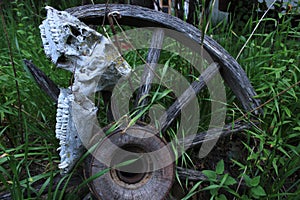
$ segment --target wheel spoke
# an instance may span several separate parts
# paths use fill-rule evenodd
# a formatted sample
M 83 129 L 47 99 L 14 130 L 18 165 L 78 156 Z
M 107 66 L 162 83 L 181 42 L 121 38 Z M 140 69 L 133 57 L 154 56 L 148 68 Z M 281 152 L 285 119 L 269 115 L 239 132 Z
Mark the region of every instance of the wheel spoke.
M 179 179 L 184 180 L 188 179 L 190 181 L 207 181 L 208 179 L 209 178 L 202 173 L 202 172 L 197 170 L 184 168 L 180 167 L 176 167 L 176 169 Z M 244 186 L 245 184 L 244 182 L 240 182 L 242 183 L 240 184 Z M 236 182 L 238 182 L 240 181 L 236 179 Z
M 185 146 L 189 148 L 192 148 L 200 145 L 204 142 L 206 142 L 212 140 L 218 139 L 218 137 L 224 137 L 229 135 L 233 133 L 237 133 L 243 130 L 247 129 L 251 127 L 251 123 L 243 123 L 240 121 L 233 124 L 232 123 L 225 125 L 223 129 L 222 130 L 218 129 L 214 129 L 209 131 L 202 132 L 195 135 L 187 136 L 186 138 L 179 140 L 179 145 L 181 146 Z M 207 180 L 207 178 L 201 171 L 190 169 L 179 167 L 177 166 L 176 168 L 179 178 L 183 180 L 187 179 L 190 181 L 200 181 Z
M 58 98 L 60 91 L 59 87 L 42 71 L 37 67 L 30 61 L 25 59 L 24 62 L 25 64 L 28 68 L 31 74 L 37 83 L 40 88 L 50 97 L 51 97 L 53 101 L 57 103 Z
M 191 169 L 190 169 L 179 167 L 177 165 L 176 169 L 179 179 L 183 180 L 188 179 L 190 181 L 202 181 L 207 180 L 207 177 L 200 171 L 195 170 Z
M 231 123 L 227 124 L 222 128 L 224 129 L 217 128 L 202 132 L 195 135 L 191 135 L 187 136 L 183 139 L 181 139 L 179 140 L 179 144 L 180 146 L 184 146 L 190 148 L 192 148 L 201 144 L 204 142 L 205 142 L 217 139 L 220 137 L 224 137 L 230 135 L 230 134 L 239 132 L 243 130 L 248 129 L 252 126 L 250 125 L 252 124 L 248 123 L 237 122 L 233 124 Z
M 145 98 L 148 95 L 151 88 L 151 84 L 154 76 L 155 74 L 155 69 L 157 65 L 160 56 L 161 48 L 163 43 L 164 37 L 164 33 L 163 29 L 162 29 L 156 28 L 153 33 L 151 42 L 147 57 L 145 66 L 140 85 L 140 88 L 137 95 L 135 103 L 136 107 L 142 107 L 142 108 L 147 105 L 149 99 Z M 141 118 L 142 122 L 144 120 L 144 116 L 142 116 Z
M 222 67 L 222 76 L 229 87 L 233 91 L 245 110 L 250 111 L 260 106 L 260 100 L 253 97 L 257 95 L 250 82 L 245 72 L 235 59 L 215 41 L 206 35 L 203 40 L 201 31 L 197 28 L 167 14 L 144 8 L 137 8 L 133 9 L 131 5 L 105 4 L 103 5 L 91 5 L 83 7 L 76 7 L 67 9 L 67 11 L 85 22 L 89 22 L 91 24 L 98 24 L 102 22 L 108 7 L 111 10 L 118 11 L 121 15 L 120 24 L 125 25 L 141 27 L 151 27 L 158 26 L 172 29 L 183 33 L 188 37 L 184 38 L 177 38 L 178 41 L 183 42 L 188 38 L 197 43 L 202 44 L 204 48 L 214 60 L 218 61 Z M 197 51 L 199 46 L 192 42 L 188 42 L 187 46 Z M 260 109 L 253 113 L 258 114 L 262 113 L 262 109 Z M 105 23 L 107 23 L 106 19 Z
M 206 83 L 212 79 L 216 74 L 219 70 L 219 65 L 216 63 L 212 63 L 198 78 L 198 80 L 194 81 L 187 90 L 185 90 L 181 96 L 177 99 L 159 119 L 161 129 L 159 129 L 163 132 L 167 131 L 166 130 L 174 120 L 180 113 L 182 108 L 188 104 L 206 85 Z

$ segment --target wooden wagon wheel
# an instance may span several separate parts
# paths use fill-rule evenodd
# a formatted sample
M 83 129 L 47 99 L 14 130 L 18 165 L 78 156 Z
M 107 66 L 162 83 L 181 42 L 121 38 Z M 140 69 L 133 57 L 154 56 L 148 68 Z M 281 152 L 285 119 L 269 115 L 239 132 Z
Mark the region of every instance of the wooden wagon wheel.
M 198 80 L 190 84 L 197 95 L 204 88 L 205 84 L 204 80 L 209 80 L 219 70 L 226 83 L 236 96 L 245 111 L 250 111 L 255 110 L 259 105 L 259 100 L 253 98 L 256 94 L 247 77 L 244 71 L 236 61 L 217 43 L 211 38 L 207 36 L 202 37 L 201 32 L 195 27 L 169 15 L 145 8 L 129 5 L 119 5 L 92 5 L 70 8 L 65 11 L 75 16 L 88 25 L 99 25 L 112 23 L 107 17 L 107 14 L 113 12 L 117 13 L 122 17 L 117 19 L 117 24 L 121 26 L 146 27 L 155 27 L 166 28 L 177 31 L 184 34 L 184 38 L 180 37 L 176 38 L 190 48 L 197 51 L 200 43 L 208 53 L 217 64 L 216 68 L 205 70 Z M 166 196 L 173 182 L 174 165 L 170 165 L 155 172 L 135 173 L 122 172 L 122 169 L 115 169 L 91 182 L 90 187 L 93 194 L 99 199 L 154 199 L 164 199 Z M 146 152 L 152 151 L 164 145 L 164 141 L 155 135 L 151 140 L 137 140 L 128 135 L 127 131 L 134 131 L 137 135 L 143 133 L 157 135 L 157 132 L 148 127 L 134 125 L 128 130 L 122 130 L 118 129 L 108 137 L 111 141 L 116 142 L 121 147 L 136 153 L 141 151 Z M 169 127 L 174 120 L 180 113 L 181 109 L 189 103 L 193 95 L 188 95 L 181 101 L 176 101 L 167 111 L 166 121 L 161 126 L 163 133 Z M 144 106 L 148 103 L 140 99 L 148 95 L 149 91 L 148 85 L 155 75 L 150 64 L 150 70 L 145 69 L 144 75 L 150 73 L 149 80 L 143 79 L 138 93 L 136 97 L 140 105 Z M 107 167 L 94 158 L 90 158 L 88 162 L 87 175 L 91 176 Z M 148 64 L 158 63 L 161 44 L 157 44 L 149 50 L 146 60 Z M 179 143 L 193 147 L 202 143 L 205 136 L 205 133 L 192 138 L 185 138 L 179 141 Z M 95 152 L 109 157 L 113 157 L 119 154 L 116 152 L 110 152 L 109 147 L 103 142 Z M 250 127 L 247 125 L 237 123 L 233 129 L 230 125 L 225 125 L 222 134 L 226 134 L 241 130 Z M 169 33 L 155 28 L 151 39 L 157 43 L 162 43 L 163 37 Z M 170 150 L 170 154 L 165 156 L 173 156 Z M 134 167 L 141 168 L 138 164 Z M 255 114 L 260 112 L 256 109 Z M 152 163 L 149 160 L 145 163 Z
M 165 199 L 174 180 L 175 167 L 173 162 L 175 157 L 172 146 L 167 144 L 172 138 L 167 133 L 168 128 L 174 127 L 174 122 L 178 116 L 189 118 L 182 111 L 199 94 L 203 91 L 210 81 L 220 73 L 227 86 L 231 89 L 239 101 L 244 110 L 259 114 L 259 100 L 255 99 L 256 94 L 245 72 L 235 60 L 217 43 L 211 38 L 207 36 L 202 37 L 202 33 L 195 27 L 167 14 L 136 6 L 112 4 L 113 5 L 89 5 L 71 8 L 65 10 L 90 26 L 116 23 L 114 24 L 118 26 L 143 27 L 154 27 L 151 39 L 151 45 L 147 54 L 143 61 L 145 65 L 144 72 L 140 74 L 141 80 L 134 99 L 133 107 L 134 117 L 142 121 L 126 127 L 116 128 L 106 139 L 102 140 L 96 149 L 94 156 L 87 159 L 86 176 L 93 176 L 99 172 L 107 169 L 107 165 L 94 158 L 99 156 L 109 160 L 113 165 L 118 167 L 112 168 L 104 175 L 97 178 L 90 183 L 90 188 L 94 196 L 99 199 Z M 200 52 L 200 56 L 207 55 L 211 60 L 203 59 L 201 63 L 207 67 L 201 72 L 193 74 L 193 70 L 182 70 L 189 77 L 194 77 L 190 81 L 190 86 L 180 94 L 174 94 L 168 91 L 170 97 L 174 102 L 167 101 L 168 109 L 160 116 L 161 122 L 158 129 L 147 124 L 148 117 L 138 109 L 147 107 L 149 99 L 151 85 L 157 76 L 156 69 L 161 53 L 164 37 L 173 38 L 194 52 Z M 199 134 L 179 138 L 175 145 L 192 148 L 206 141 L 217 139 L 215 134 L 225 135 L 248 128 L 250 125 L 237 122 L 233 127 L 232 122 L 220 129 L 200 132 Z M 54 86 L 49 90 L 51 84 L 41 78 L 41 85 L 48 87 L 47 91 L 53 99 L 57 101 L 58 89 Z M 164 154 L 155 154 L 156 156 L 142 157 L 146 154 L 157 151 L 163 148 L 165 149 Z M 113 144 L 133 154 L 127 154 L 113 148 L 108 144 Z M 113 16 L 114 12 L 120 15 L 118 19 L 108 18 L 107 14 Z M 110 123 L 103 130 L 110 130 L 114 123 Z M 182 85 L 181 79 L 177 79 L 176 74 L 172 77 Z M 37 69 L 36 75 L 42 77 Z M 183 169 L 176 167 L 179 173 Z M 121 162 L 128 162 L 124 167 Z M 116 38 L 117 45 L 120 49 L 119 42 Z M 155 110 L 160 112 L 160 107 Z M 106 118 L 111 118 L 109 113 Z M 158 76 L 160 82 L 162 77 Z M 178 66 L 178 70 L 183 69 Z

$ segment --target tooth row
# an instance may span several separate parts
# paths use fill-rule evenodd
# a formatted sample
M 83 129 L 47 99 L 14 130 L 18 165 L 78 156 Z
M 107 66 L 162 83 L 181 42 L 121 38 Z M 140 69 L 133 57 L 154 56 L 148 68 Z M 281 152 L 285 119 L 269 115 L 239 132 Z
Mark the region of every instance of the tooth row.
M 78 135 L 75 125 L 72 119 L 70 111 L 71 109 L 71 104 L 74 99 L 73 95 L 69 89 L 61 89 L 58 101 L 56 120 L 56 136 L 59 140 L 60 147 L 56 150 L 60 151 L 59 156 L 60 154 L 61 161 L 58 167 L 60 168 L 62 174 L 68 173 L 73 167 L 77 161 L 81 156 L 83 152 L 83 146 L 79 136 Z
M 56 136 L 60 141 L 60 145 L 64 145 L 66 142 L 67 129 L 68 125 L 69 117 L 69 112 L 68 97 L 67 99 L 64 92 L 61 92 L 58 99 L 57 113 L 56 116 Z

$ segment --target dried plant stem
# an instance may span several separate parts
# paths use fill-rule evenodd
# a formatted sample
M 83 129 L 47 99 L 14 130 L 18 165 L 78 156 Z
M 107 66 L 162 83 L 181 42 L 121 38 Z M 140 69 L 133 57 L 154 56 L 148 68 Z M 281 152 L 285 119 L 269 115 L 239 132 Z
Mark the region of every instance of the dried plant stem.
M 10 60 L 12 67 L 15 80 L 15 83 L 17 95 L 17 101 L 19 109 L 18 108 L 19 129 L 19 133 L 21 133 L 21 143 L 24 143 L 24 136 L 22 118 L 22 112 L 21 107 L 22 109 L 22 104 L 20 95 L 20 91 L 19 84 L 17 78 L 17 71 L 14 62 L 13 52 L 12 52 L 10 40 L 8 34 L 7 29 L 3 12 L 1 2 L 0 5 L 0 12 L 2 23 L 2 25 L 6 40 L 8 49 L 9 51 Z
M 268 100 L 259 106 L 254 109 L 248 112 L 248 113 L 242 114 L 244 115 L 237 120 L 240 120 L 245 117 L 247 117 L 247 114 L 249 113 L 253 113 L 253 112 L 262 108 L 266 105 L 268 104 L 276 98 L 282 95 L 291 89 L 295 87 L 300 84 L 300 81 L 299 81 L 295 83 L 284 90 L 283 90 L 279 93 Z
M 247 40 L 243 46 L 240 50 L 238 54 L 235 59 L 238 60 L 241 54 L 242 53 L 246 46 L 247 45 L 254 34 L 256 30 L 260 24 L 262 20 L 263 20 L 270 9 L 274 4 L 277 1 L 275 0 L 272 3 L 264 13 L 263 15 L 258 22 L 252 32 Z

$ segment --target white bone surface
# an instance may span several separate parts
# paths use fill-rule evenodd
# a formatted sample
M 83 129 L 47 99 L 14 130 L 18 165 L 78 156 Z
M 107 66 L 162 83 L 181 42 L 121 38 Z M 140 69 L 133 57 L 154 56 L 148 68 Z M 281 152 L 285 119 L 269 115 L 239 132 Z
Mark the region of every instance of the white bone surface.
M 87 96 L 89 96 L 95 92 L 93 85 L 97 84 L 97 90 L 110 89 L 114 86 L 120 77 L 127 75 L 131 72 L 131 69 L 127 62 L 122 58 L 117 49 L 109 39 L 86 25 L 75 17 L 64 11 L 58 11 L 51 7 L 47 6 L 47 17 L 40 26 L 40 31 L 45 53 L 57 67 L 68 70 L 74 73 L 75 77 L 73 88 Z
M 91 127 L 79 127 L 74 123 L 72 115 L 76 115 L 76 119 L 80 118 L 80 113 L 73 113 L 72 105 L 77 105 L 92 104 L 92 111 L 96 112 L 97 108 L 94 106 L 93 99 L 94 93 L 101 90 L 111 90 L 120 77 L 129 75 L 131 71 L 130 66 L 121 56 L 110 40 L 86 25 L 75 17 L 64 11 L 58 11 L 52 7 L 46 6 L 47 17 L 40 26 L 40 31 L 45 53 L 57 67 L 74 72 L 74 81 L 70 89 L 62 89 L 59 96 L 56 120 L 56 136 L 60 141 L 59 154 L 61 158 L 61 162 L 59 165 L 62 174 L 66 174 L 71 170 L 83 153 L 84 148 L 81 139 L 85 142 L 89 140 L 91 136 L 90 134 L 82 135 L 78 135 L 78 128 L 83 128 L 88 129 Z
M 74 100 L 74 95 L 72 94 L 70 89 L 61 89 L 60 94 L 58 98 L 57 110 L 56 121 L 56 136 L 60 141 L 60 147 L 56 150 L 60 151 L 61 163 L 60 161 L 59 168 L 61 169 L 61 173 L 64 174 L 68 173 L 73 167 L 81 156 L 84 150 L 84 147 L 81 141 L 74 123 L 72 117 L 72 112 L 70 112 L 72 109 L 71 104 Z

